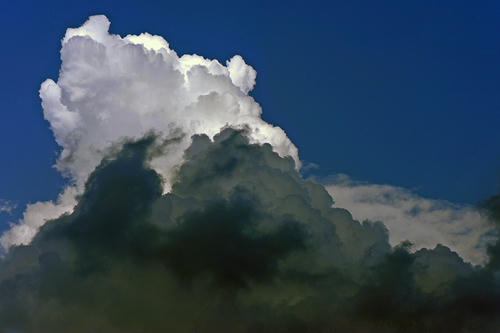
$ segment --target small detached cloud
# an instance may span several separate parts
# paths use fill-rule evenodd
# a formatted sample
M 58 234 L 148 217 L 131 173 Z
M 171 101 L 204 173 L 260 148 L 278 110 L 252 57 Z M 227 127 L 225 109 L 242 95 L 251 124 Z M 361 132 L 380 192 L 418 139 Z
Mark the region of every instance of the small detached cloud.
M 487 251 L 488 245 L 494 243 L 497 238 L 496 228 L 490 219 L 474 206 L 455 204 L 447 201 L 424 198 L 404 188 L 387 185 L 372 184 L 354 181 L 345 175 L 338 175 L 326 181 L 326 188 L 335 201 L 335 207 L 340 207 L 349 210 L 357 220 L 383 221 L 389 231 L 389 242 L 394 246 L 406 240 L 413 242 L 413 249 L 432 248 L 439 244 L 444 244 L 461 255 L 465 260 L 475 264 L 483 264 L 488 260 Z
M 17 208 L 17 205 L 14 203 L 8 200 L 2 199 L 0 199 L 0 213 L 5 212 L 3 213 L 11 214 L 13 210 Z

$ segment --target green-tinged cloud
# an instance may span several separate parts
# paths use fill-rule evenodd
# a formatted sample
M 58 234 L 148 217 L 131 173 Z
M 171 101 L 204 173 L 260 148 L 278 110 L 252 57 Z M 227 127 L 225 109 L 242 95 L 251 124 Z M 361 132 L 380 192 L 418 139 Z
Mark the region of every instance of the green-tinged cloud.
M 389 245 L 387 231 L 382 222 L 356 222 L 345 209 L 332 208 L 332 200 L 322 185 L 302 179 L 296 170 L 292 158 L 281 158 L 267 145 L 250 144 L 240 131 L 225 129 L 211 140 L 206 136 L 195 136 L 175 179 L 168 181 L 173 184 L 171 192 L 162 196 L 163 179 L 148 166 L 151 156 L 158 153 L 157 139 L 153 136 L 124 144 L 123 149 L 103 161 L 87 180 L 85 190 L 73 212 L 45 224 L 30 245 L 14 247 L 0 263 L 0 332 L 348 332 L 494 332 L 500 323 L 500 291 L 496 252 L 492 249 L 490 264 L 482 268 L 468 265 L 455 253 L 443 246 L 409 253 L 409 242 L 392 249 Z

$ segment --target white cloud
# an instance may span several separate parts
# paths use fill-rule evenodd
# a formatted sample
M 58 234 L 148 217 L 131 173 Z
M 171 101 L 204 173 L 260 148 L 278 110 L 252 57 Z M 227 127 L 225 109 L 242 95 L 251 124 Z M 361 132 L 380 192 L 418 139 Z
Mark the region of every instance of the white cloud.
M 26 244 L 35 236 L 39 229 L 47 220 L 54 219 L 72 210 L 76 204 L 76 200 L 75 197 L 77 193 L 76 188 L 72 187 L 67 187 L 65 191 L 60 194 L 56 202 L 49 201 L 47 202 L 39 202 L 32 204 L 28 204 L 21 220 L 16 223 L 11 223 L 11 228 L 0 237 L 0 244 L 4 249 L 8 249 L 10 246 L 15 245 Z
M 484 263 L 487 258 L 486 253 L 486 245 L 496 239 L 495 232 L 492 224 L 472 206 L 454 204 L 447 201 L 423 198 L 406 189 L 388 185 L 380 185 L 355 182 L 345 175 L 341 175 L 325 187 L 336 202 L 334 206 L 344 208 L 350 211 L 355 219 L 362 221 L 364 220 L 381 221 L 387 226 L 391 245 L 396 245 L 405 240 L 409 240 L 414 243 L 414 250 L 425 248 L 433 248 L 438 244 L 443 244 L 455 251 L 467 261 L 477 264 Z
M 255 84 L 256 72 L 238 55 L 228 60 L 225 66 L 215 60 L 206 59 L 197 55 L 186 55 L 179 57 L 164 38 L 146 33 L 122 37 L 108 33 L 110 23 L 105 16 L 93 16 L 80 28 L 68 29 L 62 43 L 61 57 L 62 65 L 57 83 L 48 78 L 42 85 L 40 91 L 45 118 L 49 121 L 57 141 L 63 150 L 57 165 L 60 170 L 69 174 L 80 187 L 111 144 L 118 142 L 124 137 L 137 138 L 152 130 L 166 136 L 179 129 L 186 134 L 185 139 L 167 161 L 162 161 L 163 168 L 153 162 L 157 169 L 167 180 L 167 191 L 174 167 L 182 162 L 182 153 L 189 142 L 191 135 L 204 133 L 212 136 L 227 124 L 237 127 L 248 126 L 251 141 L 261 143 L 270 143 L 281 156 L 290 155 L 299 163 L 297 150 L 281 129 L 261 120 L 261 108 L 249 94 Z
M 164 38 L 146 33 L 123 37 L 109 33 L 110 22 L 104 15 L 91 16 L 81 27 L 68 29 L 62 41 L 61 57 L 62 63 L 58 80 L 47 79 L 41 86 L 40 91 L 44 116 L 48 121 L 58 144 L 63 148 L 56 167 L 76 185 L 62 194 L 58 202 L 37 203 L 28 207 L 24 218 L 2 237 L 1 245 L 6 248 L 14 244 L 28 243 L 45 220 L 73 209 L 74 199 L 68 199 L 66 195 L 80 192 L 88 176 L 99 163 L 110 147 L 126 138 L 139 138 L 151 130 L 165 138 L 184 133 L 183 139 L 174 146 L 169 145 L 166 154 L 153 160 L 151 164 L 165 179 L 165 192 L 169 191 L 176 168 L 182 163 L 183 153 L 190 143 L 192 134 L 206 134 L 211 137 L 226 125 L 247 129 L 251 143 L 270 143 L 275 151 L 282 156 L 292 156 L 299 168 L 298 151 L 281 128 L 270 125 L 261 119 L 261 107 L 248 93 L 255 85 L 256 71 L 237 55 L 227 61 L 225 66 L 218 61 L 204 58 L 198 55 L 184 55 L 179 57 Z

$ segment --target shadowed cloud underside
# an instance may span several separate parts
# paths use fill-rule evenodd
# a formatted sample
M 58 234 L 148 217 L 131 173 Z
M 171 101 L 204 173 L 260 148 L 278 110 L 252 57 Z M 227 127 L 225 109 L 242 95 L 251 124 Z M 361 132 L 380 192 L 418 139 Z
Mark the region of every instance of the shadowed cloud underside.
M 106 157 L 90 176 L 73 212 L 45 224 L 30 245 L 14 247 L 0 265 L 0 320 L 4 332 L 51 332 L 70 327 L 72 332 L 146 332 L 167 330 L 173 332 L 344 332 L 443 332 L 493 332 L 498 325 L 500 299 L 498 275 L 498 245 L 490 247 L 490 261 L 484 268 L 472 267 L 443 245 L 409 254 L 406 242 L 394 248 L 389 245 L 387 231 L 382 223 L 356 222 L 345 209 L 332 208 L 332 201 L 323 186 L 301 178 L 291 158 L 282 158 L 268 145 L 250 144 L 242 131 L 225 129 L 210 140 L 206 135 L 194 136 L 170 193 L 162 194 L 163 178 L 148 166 L 158 147 L 167 143 L 159 137 L 151 136 L 124 144 L 123 148 Z M 493 198 L 484 205 L 496 217 L 499 202 Z

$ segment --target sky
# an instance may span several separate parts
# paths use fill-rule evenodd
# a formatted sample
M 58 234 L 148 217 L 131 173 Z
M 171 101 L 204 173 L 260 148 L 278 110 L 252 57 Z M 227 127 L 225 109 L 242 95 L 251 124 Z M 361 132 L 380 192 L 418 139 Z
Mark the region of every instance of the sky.
M 0 146 L 4 162 L 0 164 L 0 318 L 6 331 L 54 331 L 63 324 L 81 322 L 81 310 L 89 313 L 91 319 L 82 321 L 79 330 L 157 330 L 172 319 L 167 316 L 155 325 L 149 316 L 163 315 L 157 309 L 170 308 L 175 318 L 176 298 L 185 300 L 182 306 L 197 312 L 206 298 L 215 300 L 198 319 L 180 318 L 177 331 L 193 331 L 192 323 L 218 330 L 258 330 L 258 325 L 284 331 L 336 327 L 341 330 L 356 317 L 359 331 L 367 327 L 443 331 L 443 326 L 483 331 L 499 324 L 495 311 L 470 312 L 478 304 L 495 309 L 500 302 L 500 244 L 498 240 L 500 143 L 497 81 L 499 70 L 498 4 L 491 2 L 472 7 L 466 3 L 402 4 L 397 2 L 340 4 L 302 3 L 220 3 L 120 2 L 78 3 L 50 2 L 1 5 L 0 23 L 7 48 L 0 54 L 4 67 L 1 90 Z M 88 297 L 99 298 L 102 291 L 116 290 L 107 300 L 120 307 L 89 307 Z M 143 287 L 160 283 L 168 300 Z M 389 294 L 392 298 L 386 309 L 373 306 Z M 134 307 L 153 306 L 149 315 Z M 454 322 L 457 312 L 471 315 Z M 270 310 L 277 315 L 275 319 L 265 317 Z M 135 315 L 123 321 L 132 308 Z M 26 303 L 25 293 L 35 295 Z
M 343 172 L 357 180 L 410 188 L 427 197 L 473 204 L 493 193 L 498 186 L 500 132 L 496 129 L 500 119 L 498 86 L 500 46 L 498 34 L 500 8 L 495 1 L 483 1 L 480 5 L 454 1 L 443 1 L 425 5 L 390 1 L 375 5 L 368 2 L 330 3 L 310 2 L 306 4 L 290 2 L 285 6 L 276 2 L 235 3 L 130 1 L 72 3 L 49 1 L 39 2 L 2 3 L 1 18 L 4 44 L 10 47 L 0 55 L 4 66 L 1 87 L 1 150 L 4 156 L 0 171 L 0 198 L 13 201 L 21 208 L 25 203 L 55 198 L 64 182 L 52 167 L 56 158 L 57 146 L 42 115 L 38 91 L 40 83 L 48 77 L 56 77 L 59 69 L 60 40 L 66 28 L 81 24 L 91 14 L 106 14 L 112 21 L 111 32 L 121 34 L 148 32 L 164 36 L 179 53 L 195 53 L 223 61 L 238 53 L 259 72 L 253 95 L 263 108 L 263 119 L 284 129 L 299 149 L 301 160 L 319 165 L 315 173 L 324 176 Z

